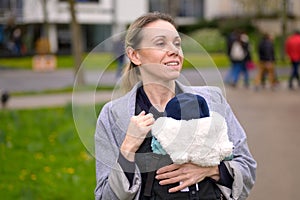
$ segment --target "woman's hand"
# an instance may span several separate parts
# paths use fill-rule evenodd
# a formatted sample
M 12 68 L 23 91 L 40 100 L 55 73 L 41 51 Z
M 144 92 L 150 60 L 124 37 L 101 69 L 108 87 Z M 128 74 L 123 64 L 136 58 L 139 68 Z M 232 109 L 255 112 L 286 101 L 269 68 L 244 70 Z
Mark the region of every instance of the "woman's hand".
M 142 111 L 139 115 L 131 117 L 130 121 L 125 138 L 121 146 L 120 150 L 124 157 L 130 161 L 134 161 L 134 154 L 138 149 L 144 140 L 148 132 L 150 131 L 153 124 L 155 120 L 152 114 L 151 113 L 145 114 L 145 111 Z
M 174 187 L 170 189 L 169 190 L 170 193 L 179 191 L 187 187 L 197 183 L 201 181 L 206 177 L 210 177 L 216 180 L 217 182 L 219 179 L 219 171 L 218 166 L 210 167 L 203 167 L 190 163 L 185 163 L 187 164 L 183 164 L 179 165 L 177 164 L 173 164 L 160 168 L 157 172 L 156 179 L 160 180 L 159 184 L 162 185 L 172 184 L 175 183 L 180 182 L 182 183 L 178 186 Z

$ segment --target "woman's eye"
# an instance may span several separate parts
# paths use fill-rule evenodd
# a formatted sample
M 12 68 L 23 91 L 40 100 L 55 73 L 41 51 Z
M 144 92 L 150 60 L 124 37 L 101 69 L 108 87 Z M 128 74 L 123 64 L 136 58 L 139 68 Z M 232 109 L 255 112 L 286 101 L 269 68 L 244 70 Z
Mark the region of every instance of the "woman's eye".
M 165 42 L 161 41 L 162 42 L 157 42 L 156 45 L 160 47 L 163 47 L 165 44 Z
M 177 47 L 181 47 L 181 42 L 179 41 L 177 42 L 176 42 L 173 44 Z

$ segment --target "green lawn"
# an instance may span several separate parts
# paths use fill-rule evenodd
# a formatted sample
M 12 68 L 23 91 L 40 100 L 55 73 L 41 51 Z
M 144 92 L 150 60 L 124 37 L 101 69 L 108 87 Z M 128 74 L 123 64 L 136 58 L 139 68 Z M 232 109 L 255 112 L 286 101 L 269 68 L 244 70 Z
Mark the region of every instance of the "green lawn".
M 24 110 L 0 110 L 0 189 L 1 199 L 9 200 L 20 199 L 94 199 L 93 191 L 95 187 L 95 160 L 84 147 L 76 131 L 72 113 L 71 105 L 60 108 Z M 86 130 L 88 134 L 93 135 L 95 121 L 91 121 L 92 125 Z
M 191 52 L 193 53 L 186 53 L 185 55 L 186 61 L 184 66 L 187 68 L 192 66 L 203 67 L 208 67 L 212 65 L 212 61 L 219 67 L 226 67 L 229 65 L 229 61 L 226 55 L 222 53 L 210 53 L 209 55 L 204 52 L 199 54 Z M 113 56 L 109 53 L 90 53 L 84 57 L 83 61 L 81 66 L 85 69 L 105 69 L 112 70 L 116 69 L 116 63 Z M 0 59 L 0 66 L 19 69 L 32 69 L 32 57 L 28 56 L 28 57 L 1 58 Z M 74 66 L 73 61 L 71 56 L 64 55 L 57 56 L 57 68 L 61 69 L 66 68 L 71 68 Z
M 107 67 L 114 68 L 116 64 L 113 61 L 113 56 L 109 53 L 89 53 L 91 54 L 86 54 L 83 56 L 83 60 L 82 64 L 86 67 L 91 69 Z M 18 57 L 0 58 L 0 66 L 12 68 L 23 69 L 32 69 L 33 56 L 25 56 L 23 57 Z M 63 69 L 64 68 L 71 68 L 74 66 L 73 57 L 70 55 L 58 55 L 57 57 L 56 55 L 57 61 L 57 68 Z

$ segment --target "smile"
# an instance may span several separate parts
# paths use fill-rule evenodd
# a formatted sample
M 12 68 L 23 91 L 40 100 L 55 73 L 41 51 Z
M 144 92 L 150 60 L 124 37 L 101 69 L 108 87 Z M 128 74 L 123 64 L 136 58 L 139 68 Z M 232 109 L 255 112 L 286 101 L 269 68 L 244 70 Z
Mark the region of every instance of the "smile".
M 166 66 L 175 66 L 179 65 L 179 62 L 175 61 L 173 61 L 171 62 L 165 63 Z

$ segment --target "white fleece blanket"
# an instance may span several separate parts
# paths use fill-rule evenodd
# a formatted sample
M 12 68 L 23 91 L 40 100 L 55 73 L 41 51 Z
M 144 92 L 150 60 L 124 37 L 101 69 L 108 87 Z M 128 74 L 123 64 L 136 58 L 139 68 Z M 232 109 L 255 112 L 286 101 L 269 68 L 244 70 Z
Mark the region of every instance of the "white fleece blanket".
M 177 164 L 181 164 L 191 162 L 201 166 L 214 166 L 219 165 L 224 158 L 231 156 L 233 149 L 233 144 L 229 141 L 227 133 L 227 125 L 224 118 L 219 114 L 215 112 L 211 112 L 210 117 L 187 120 L 178 120 L 168 117 L 161 117 L 156 120 L 152 128 L 152 133 L 157 139 L 166 152 L 169 154 L 173 162 Z

